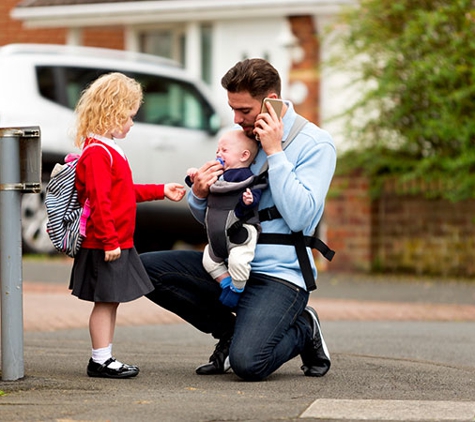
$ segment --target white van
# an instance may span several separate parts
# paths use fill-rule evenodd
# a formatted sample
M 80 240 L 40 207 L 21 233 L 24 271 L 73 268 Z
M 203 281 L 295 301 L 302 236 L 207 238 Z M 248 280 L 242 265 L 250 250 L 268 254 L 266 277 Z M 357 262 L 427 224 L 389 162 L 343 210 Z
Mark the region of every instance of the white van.
M 196 167 L 215 156 L 217 142 L 216 138 L 222 119 L 205 86 L 199 81 L 193 80 L 177 63 L 154 56 L 115 50 L 57 45 L 11 44 L 0 48 L 0 127 L 39 126 L 41 130 L 42 160 L 42 181 L 45 186 L 55 162 L 63 162 L 65 154 L 78 151 L 73 144 L 74 115 L 73 110 L 83 89 L 101 74 L 113 71 L 119 71 L 139 81 L 144 88 L 144 102 L 136 118 L 134 126 L 125 140 L 117 141 L 128 155 L 135 183 L 149 183 L 184 182 L 187 168 Z M 166 200 L 138 205 L 136 243 L 138 251 L 170 248 L 176 240 L 180 239 L 190 243 L 205 241 L 204 228 L 193 219 L 184 200 L 179 203 Z M 23 194 L 22 207 L 23 244 L 25 251 L 40 253 L 51 253 L 53 249 L 45 230 L 46 214 L 43 194 Z

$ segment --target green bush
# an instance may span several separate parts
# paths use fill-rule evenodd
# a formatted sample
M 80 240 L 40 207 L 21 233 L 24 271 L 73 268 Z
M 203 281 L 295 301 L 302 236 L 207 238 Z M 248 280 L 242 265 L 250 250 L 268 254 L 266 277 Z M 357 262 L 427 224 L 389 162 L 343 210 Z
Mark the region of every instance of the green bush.
M 363 169 L 372 181 L 373 193 L 377 193 L 387 177 L 396 178 L 400 181 L 420 180 L 422 193 L 456 201 L 475 197 L 475 8 L 473 0 L 361 0 L 359 6 L 343 13 L 341 19 L 344 24 L 339 39 L 344 50 L 331 64 L 341 66 L 356 76 L 350 83 L 365 85 L 357 102 L 342 113 L 348 131 L 347 138 L 356 141 L 354 146 L 340 157 L 339 172 L 347 172 L 357 167 Z

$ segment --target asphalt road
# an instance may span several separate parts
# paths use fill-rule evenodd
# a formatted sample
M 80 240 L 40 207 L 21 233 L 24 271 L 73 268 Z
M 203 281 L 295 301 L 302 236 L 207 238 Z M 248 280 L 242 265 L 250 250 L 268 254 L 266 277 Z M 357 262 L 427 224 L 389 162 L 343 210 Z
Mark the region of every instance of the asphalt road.
M 475 421 L 475 284 L 468 282 L 390 276 L 376 277 L 335 274 L 322 274 L 318 295 L 323 304 L 347 307 L 345 317 L 332 318 L 331 308 L 321 323 L 332 358 L 332 368 L 324 378 L 303 377 L 298 357 L 286 364 L 264 382 L 243 382 L 231 372 L 220 376 L 197 376 L 193 368 L 207 359 L 214 346 L 214 340 L 181 322 L 118 326 L 114 344 L 114 352 L 121 360 L 138 364 L 142 370 L 137 378 L 128 380 L 91 379 L 84 374 L 90 346 L 87 327 L 52 330 L 33 330 L 24 332 L 25 378 L 15 381 L 0 381 L 0 420 L 5 421 L 334 421 Z M 67 265 L 28 263 L 24 263 L 24 279 L 32 283 L 63 283 L 68 273 Z M 46 313 L 51 295 L 37 293 L 34 304 Z M 432 314 L 407 313 L 407 318 L 393 317 L 397 308 L 427 310 Z M 376 305 L 386 307 L 389 311 L 382 317 L 371 318 L 371 311 Z M 453 309 L 453 318 L 438 319 L 437 308 Z M 363 321 L 349 307 L 368 308 L 368 314 Z M 59 319 L 63 311 L 55 304 Z M 455 311 L 465 309 L 463 318 Z M 55 298 L 66 301 L 67 295 Z

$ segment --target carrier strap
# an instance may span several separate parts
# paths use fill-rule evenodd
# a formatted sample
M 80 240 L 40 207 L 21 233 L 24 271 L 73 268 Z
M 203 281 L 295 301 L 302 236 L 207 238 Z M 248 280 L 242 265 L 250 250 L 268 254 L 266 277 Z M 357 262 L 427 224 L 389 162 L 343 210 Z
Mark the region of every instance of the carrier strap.
M 327 260 L 331 261 L 336 253 L 318 238 L 313 236 L 304 236 L 302 232 L 292 232 L 291 234 L 269 233 L 260 233 L 258 240 L 258 244 L 270 244 L 291 245 L 295 246 L 297 256 L 307 288 L 309 292 L 316 289 L 316 285 L 306 248 L 309 247 L 318 250 Z
M 317 250 L 330 262 L 336 253 L 331 249 L 320 239 L 314 236 L 304 236 L 302 231 L 289 234 L 275 233 L 261 233 L 258 239 L 258 243 L 263 244 L 276 244 L 291 245 L 295 246 L 297 256 L 307 288 L 309 292 L 316 289 L 316 285 L 306 248 L 309 247 Z M 281 218 L 281 214 L 275 206 L 259 210 L 259 219 L 261 222 Z
M 318 250 L 328 261 L 332 260 L 336 252 L 334 251 L 320 239 L 314 236 L 304 236 L 302 232 L 292 232 L 292 234 L 270 233 L 261 233 L 258 240 L 258 243 L 267 244 L 295 245 L 297 236 L 303 238 L 303 246 Z
M 306 248 L 309 247 L 313 249 L 317 249 L 327 260 L 331 261 L 335 253 L 320 239 L 314 236 L 304 236 L 302 231 L 289 234 L 271 233 L 260 233 L 258 239 L 258 243 L 263 244 L 272 244 L 291 245 L 295 246 L 297 256 L 306 285 L 308 292 L 316 289 L 316 285 Z M 283 150 L 289 145 L 308 122 L 306 119 L 299 115 L 297 117 L 286 140 L 283 145 Z M 259 222 L 268 221 L 282 217 L 276 206 L 259 210 Z M 262 177 L 267 177 L 268 162 L 266 161 L 258 174 Z

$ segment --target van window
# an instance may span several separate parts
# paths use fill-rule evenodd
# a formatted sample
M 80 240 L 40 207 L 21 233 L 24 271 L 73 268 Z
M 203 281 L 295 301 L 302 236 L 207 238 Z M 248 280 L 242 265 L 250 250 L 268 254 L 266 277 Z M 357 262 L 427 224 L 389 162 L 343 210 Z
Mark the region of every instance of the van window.
M 209 131 L 211 119 L 215 113 L 211 106 L 194 85 L 185 81 L 142 73 L 122 72 L 140 82 L 144 91 L 144 101 L 134 121 L 145 123 L 177 127 L 182 128 Z M 62 66 L 37 66 L 36 70 L 39 93 L 42 97 L 73 110 L 83 90 L 93 81 L 102 74 L 114 71 L 107 69 L 96 69 Z

